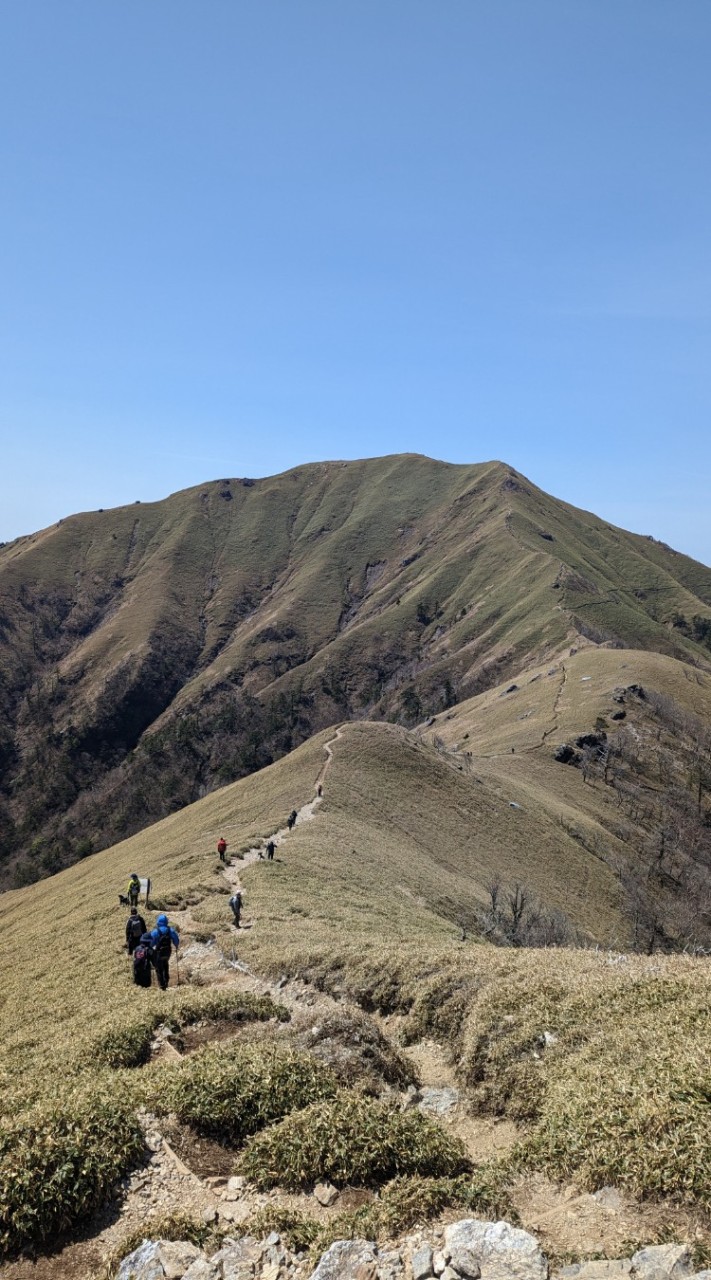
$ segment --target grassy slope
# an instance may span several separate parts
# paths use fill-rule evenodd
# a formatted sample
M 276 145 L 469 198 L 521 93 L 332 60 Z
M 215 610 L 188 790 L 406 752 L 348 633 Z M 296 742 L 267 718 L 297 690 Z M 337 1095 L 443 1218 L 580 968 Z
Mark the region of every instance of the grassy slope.
M 238 776 L 325 725 L 351 715 L 415 719 L 529 664 L 560 653 L 581 627 L 637 647 L 659 650 L 709 666 L 709 652 L 666 624 L 673 613 L 709 615 L 711 570 L 548 497 L 500 463 L 458 467 L 415 456 L 305 466 L 253 484 L 212 482 L 156 503 L 72 517 L 58 526 L 0 548 L 0 703 L 4 712 L 5 816 L 0 810 L 0 844 L 28 851 L 38 835 L 51 846 L 48 867 L 87 835 L 97 847 L 196 797 L 216 782 Z M 168 743 L 169 767 L 153 769 L 150 738 Z M 238 703 L 243 717 L 229 737 L 223 727 Z M 257 694 L 264 711 L 257 720 L 244 699 Z M 258 745 L 245 752 L 251 721 Z
M 579 921 L 603 939 L 620 930 L 615 884 L 605 866 L 556 829 L 554 814 L 509 810 L 515 774 L 485 774 L 483 756 L 469 775 L 451 758 L 394 725 L 345 725 L 325 780 L 325 798 L 313 821 L 300 824 L 280 849 L 280 861 L 243 866 L 247 916 L 254 924 L 239 937 L 239 955 L 260 970 L 300 972 L 385 1011 L 403 1012 L 411 1035 L 432 1035 L 448 1044 L 462 1078 L 482 1109 L 512 1115 L 529 1125 L 522 1159 L 593 1188 L 611 1180 L 641 1194 L 677 1193 L 701 1205 L 708 1204 L 706 1077 L 711 964 L 682 957 L 622 957 L 606 952 L 498 950 L 485 944 L 458 945 L 454 922 L 483 896 L 483 876 L 524 872 L 540 893 L 566 894 L 566 904 Z M 323 763 L 327 732 L 253 778 L 233 784 L 136 836 L 42 883 L 0 896 L 2 937 L 0 1031 L 3 1108 L 14 1113 L 19 1097 L 46 1096 L 79 1066 L 87 1083 L 95 1077 L 90 1043 L 146 1008 L 164 1008 L 166 998 L 156 990 L 137 995 L 120 952 L 124 915 L 114 896 L 132 870 L 150 874 L 161 897 L 192 904 L 192 919 L 229 949 L 236 937 L 228 931 L 225 888 L 213 851 L 217 836 L 224 833 L 235 851 L 276 829 L 292 806 L 308 800 Z M 558 776 L 574 783 L 564 802 L 576 810 L 576 772 L 562 768 Z M 557 1046 L 540 1056 L 542 1031 L 558 1036 Z M 114 1087 L 101 1067 L 96 1087 L 110 1095 Z

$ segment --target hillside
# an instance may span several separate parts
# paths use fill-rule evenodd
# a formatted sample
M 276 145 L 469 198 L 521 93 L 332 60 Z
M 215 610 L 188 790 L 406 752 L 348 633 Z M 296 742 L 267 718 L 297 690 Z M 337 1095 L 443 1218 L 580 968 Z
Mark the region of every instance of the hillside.
M 278 1209 L 298 1231 L 317 1231 L 319 1240 L 365 1231 L 388 1238 L 451 1205 L 535 1223 L 546 1199 L 544 1241 L 562 1259 L 627 1245 L 695 1233 L 701 1258 L 708 1247 L 708 1025 L 711 979 L 709 960 L 682 956 L 628 957 L 619 951 L 493 947 L 485 941 L 490 882 L 520 880 L 591 939 L 620 947 L 631 930 L 618 877 L 556 817 L 550 785 L 547 806 L 534 805 L 536 735 L 519 744 L 523 773 L 496 752 L 496 724 L 472 767 L 448 745 L 399 726 L 364 722 L 327 730 L 268 768 L 209 795 L 186 809 L 43 882 L 0 895 L 0 1080 L 0 1252 L 34 1240 L 48 1256 L 7 1265 L 8 1280 L 99 1275 L 102 1252 L 144 1232 L 147 1207 L 177 1214 L 212 1212 L 216 1199 L 222 1232 L 233 1233 L 235 1219 L 266 1234 Z M 238 1084 L 256 1063 L 262 1092 L 247 1105 L 277 1157 L 293 1123 L 307 1128 L 333 1090 L 364 1126 L 400 1112 L 408 1079 L 455 1087 L 461 1096 L 445 1133 L 455 1179 L 434 1164 L 438 1129 L 423 1129 L 421 1165 L 404 1181 L 366 1178 L 366 1189 L 315 1219 L 310 1174 L 258 1173 L 260 1135 L 226 1130 L 226 1117 L 240 1117 Z M 181 932 L 180 984 L 166 994 L 133 988 L 122 943 L 125 914 L 115 896 L 134 869 L 153 880 L 151 920 L 164 908 Z M 566 787 L 565 812 L 579 824 L 603 825 L 602 787 L 581 782 L 579 771 L 552 761 Z M 458 710 L 465 733 L 507 701 L 493 692 Z M 573 695 L 554 708 L 571 732 L 591 716 Z M 590 651 L 588 659 L 624 660 L 651 676 L 650 655 Z M 245 892 L 243 930 L 231 928 L 227 897 L 237 883 Z M 604 1212 L 589 1192 L 617 1186 L 625 1211 Z M 237 1198 L 214 1189 L 234 1169 L 252 1171 Z M 283 1054 L 292 1081 L 276 1111 L 277 1067 Z M 596 667 L 593 711 L 617 671 Z M 222 833 L 235 860 L 224 869 L 213 852 Z M 259 859 L 258 850 L 273 833 L 279 840 L 275 862 Z M 573 663 L 565 671 L 572 691 L 587 673 Z M 284 822 L 293 806 L 301 816 L 290 834 Z M 415 1110 L 410 1141 L 426 1121 Z M 91 1216 L 108 1197 L 110 1212 Z
M 314 464 L 269 479 L 213 481 L 159 502 L 78 515 L 0 548 L 0 849 L 5 883 L 24 884 L 112 843 L 219 786 L 267 764 L 328 725 L 347 719 L 389 719 L 410 726 L 582 642 L 645 649 L 711 670 L 711 570 L 650 539 L 628 534 L 546 495 L 503 463 L 456 466 L 409 455 L 355 462 Z

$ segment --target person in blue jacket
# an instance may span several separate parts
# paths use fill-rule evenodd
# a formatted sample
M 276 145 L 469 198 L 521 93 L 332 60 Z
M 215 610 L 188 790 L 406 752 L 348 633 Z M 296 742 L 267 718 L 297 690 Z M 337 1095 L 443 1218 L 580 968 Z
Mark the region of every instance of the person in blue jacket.
M 170 926 L 166 914 L 158 915 L 156 926 L 150 933 L 152 948 L 152 961 L 160 988 L 165 991 L 169 982 L 169 961 L 173 946 L 177 949 L 179 948 L 179 937 L 176 931 Z

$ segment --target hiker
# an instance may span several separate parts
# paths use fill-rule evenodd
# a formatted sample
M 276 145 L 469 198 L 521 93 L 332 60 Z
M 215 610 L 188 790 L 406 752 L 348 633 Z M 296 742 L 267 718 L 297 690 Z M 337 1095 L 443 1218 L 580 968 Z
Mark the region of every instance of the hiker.
M 133 981 L 136 985 L 147 988 L 151 987 L 152 979 L 151 964 L 153 951 L 151 934 L 144 931 L 133 951 Z
M 128 884 L 127 893 L 130 907 L 137 907 L 141 889 L 140 879 L 136 873 L 132 873 L 131 877 Z
M 167 988 L 169 981 L 169 959 L 174 945 L 178 949 L 181 942 L 176 931 L 170 926 L 166 914 L 160 914 L 157 919 L 156 926 L 149 935 L 152 947 L 151 959 L 156 972 L 158 983 L 162 991 Z
M 230 897 L 229 902 L 230 907 L 233 913 L 235 927 L 239 929 L 240 927 L 240 919 L 242 904 L 242 895 L 241 890 L 236 890 L 234 894 Z
M 276 846 L 274 840 L 270 839 L 266 846 L 267 860 L 273 860 Z
M 225 837 L 220 837 L 217 843 L 217 851 L 221 861 L 224 862 L 226 861 L 225 855 L 227 850 L 227 843 L 224 838 Z
M 297 819 L 297 810 L 293 809 L 287 821 L 288 828 L 290 832 L 296 823 Z
M 321 798 L 323 794 L 323 787 L 321 783 L 320 782 L 317 786 L 317 797 Z
M 130 915 L 126 924 L 126 943 L 129 955 L 132 955 L 141 937 L 147 930 L 145 921 L 139 913 L 137 906 L 132 906 Z

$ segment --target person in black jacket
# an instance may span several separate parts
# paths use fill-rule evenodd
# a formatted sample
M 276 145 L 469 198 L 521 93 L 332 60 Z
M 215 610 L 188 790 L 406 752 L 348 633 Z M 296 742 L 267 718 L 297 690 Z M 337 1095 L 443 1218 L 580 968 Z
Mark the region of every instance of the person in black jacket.
M 142 935 L 146 932 L 146 924 L 144 918 L 139 914 L 136 905 L 131 908 L 131 913 L 126 924 L 126 943 L 129 955 L 132 955 L 135 948 Z

